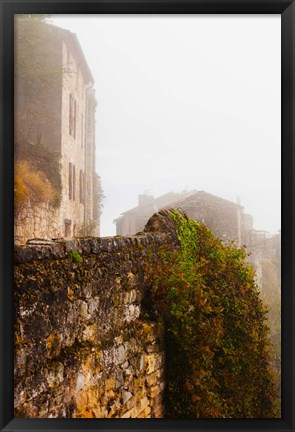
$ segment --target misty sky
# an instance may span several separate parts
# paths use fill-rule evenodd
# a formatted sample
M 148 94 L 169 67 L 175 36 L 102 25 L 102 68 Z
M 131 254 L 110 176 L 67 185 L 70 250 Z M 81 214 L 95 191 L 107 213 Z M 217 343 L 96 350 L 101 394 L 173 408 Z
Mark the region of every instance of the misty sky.
M 123 212 L 137 205 L 137 195 L 146 192 L 159 196 L 173 190 L 177 192 L 194 189 L 203 190 L 233 201 L 239 196 L 245 211 L 253 216 L 255 228 L 276 232 L 280 228 L 281 100 L 281 33 L 281 19 L 280 15 L 116 15 L 66 15 L 53 18 L 52 23 L 76 32 L 94 77 L 97 102 L 96 123 L 96 166 L 102 180 L 102 186 L 105 194 L 101 235 L 115 235 L 113 220 Z

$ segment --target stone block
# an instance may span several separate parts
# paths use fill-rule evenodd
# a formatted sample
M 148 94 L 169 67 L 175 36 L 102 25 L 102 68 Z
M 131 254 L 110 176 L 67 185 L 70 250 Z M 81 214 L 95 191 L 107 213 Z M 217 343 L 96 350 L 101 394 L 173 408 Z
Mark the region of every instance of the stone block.
M 132 410 L 130 410 L 128 411 L 123 414 L 122 414 L 120 418 L 132 418 Z
M 115 356 L 114 361 L 116 365 L 119 365 L 123 363 L 126 359 L 126 349 L 124 345 L 120 345 L 115 351 Z
M 157 371 L 156 371 L 152 373 L 146 377 L 146 383 L 148 387 L 151 387 L 155 385 L 157 381 L 159 376 L 159 372 Z
M 133 398 L 131 398 L 127 401 L 125 405 L 128 410 L 132 409 L 136 405 L 137 399 L 137 394 L 133 396 L 131 397 Z
M 124 391 L 122 395 L 122 401 L 124 405 L 128 400 L 132 398 L 133 394 L 128 391 Z
M 147 373 L 148 374 L 150 374 L 154 372 L 157 366 L 158 360 L 158 356 L 155 354 L 150 354 L 145 356 L 144 362 Z
M 82 340 L 86 342 L 92 342 L 93 344 L 96 343 L 98 336 L 98 330 L 97 325 L 95 322 L 94 324 L 87 326 L 83 331 L 82 336 Z
M 76 384 L 76 392 L 78 392 L 83 389 L 85 382 L 85 378 L 84 374 L 80 373 L 78 373 Z
M 136 320 L 140 315 L 140 310 L 141 310 L 139 305 L 131 304 L 129 304 L 125 309 L 124 316 L 125 314 L 125 319 L 128 323 L 129 322 Z
M 134 407 L 133 412 L 134 418 L 138 418 L 139 414 L 141 413 L 148 407 L 149 403 L 149 399 L 147 397 L 143 397 L 138 404 Z
M 151 417 L 150 413 L 151 415 L 151 408 L 152 407 L 148 406 L 136 417 L 139 418 L 149 418 Z
M 150 390 L 150 396 L 152 399 L 159 395 L 161 391 L 161 389 L 159 385 L 154 385 L 156 386 L 152 386 Z

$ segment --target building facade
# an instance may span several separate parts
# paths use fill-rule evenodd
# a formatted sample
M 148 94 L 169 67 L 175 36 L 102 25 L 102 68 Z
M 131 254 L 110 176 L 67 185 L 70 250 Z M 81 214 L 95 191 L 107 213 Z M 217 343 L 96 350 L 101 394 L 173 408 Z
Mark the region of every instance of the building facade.
M 206 192 L 194 190 L 190 192 L 179 193 L 171 192 L 157 198 L 150 195 L 139 195 L 138 206 L 123 213 L 120 217 L 115 220 L 117 235 L 135 234 L 136 232 L 141 231 L 152 214 L 160 210 L 172 208 L 181 209 L 187 214 L 187 216 L 204 224 L 210 228 L 215 236 L 227 241 L 235 241 L 240 244 L 247 242 L 253 227 L 253 220 L 251 216 L 244 213 L 243 207 L 239 204 L 219 197 Z
M 21 37 L 22 31 L 25 37 L 29 38 L 30 18 L 21 18 L 16 27 L 16 54 L 16 65 L 21 66 L 24 62 L 26 75 L 22 76 L 21 68 L 16 68 L 15 85 L 15 138 L 16 154 L 20 148 L 21 159 L 29 157 L 21 149 L 26 145 L 29 150 L 38 147 L 57 156 L 58 162 L 56 169 L 59 180 L 59 190 L 60 198 L 57 206 L 40 202 L 33 204 L 29 200 L 15 213 L 15 239 L 17 243 L 22 243 L 31 238 L 54 238 L 87 235 L 99 235 L 99 220 L 94 220 L 95 206 L 94 198 L 95 156 L 95 110 L 96 104 L 93 77 L 77 37 L 74 33 L 43 22 L 32 22 L 33 27 L 37 25 L 36 31 L 40 32 L 40 39 L 31 43 L 32 58 L 28 65 L 24 54 L 26 46 Z M 38 216 L 42 207 L 42 217 Z M 37 221 L 42 219 L 42 225 Z

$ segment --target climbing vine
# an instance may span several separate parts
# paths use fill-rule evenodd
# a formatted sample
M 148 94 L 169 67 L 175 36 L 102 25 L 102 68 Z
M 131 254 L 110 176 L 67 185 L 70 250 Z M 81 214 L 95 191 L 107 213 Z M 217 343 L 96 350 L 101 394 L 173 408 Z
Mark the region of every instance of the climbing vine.
M 165 398 L 166 416 L 173 418 L 265 418 L 278 416 L 273 407 L 275 396 L 272 376 L 269 367 L 269 352 L 268 329 L 265 323 L 266 311 L 259 297 L 258 289 L 254 281 L 254 272 L 247 262 L 245 250 L 234 245 L 226 246 L 203 225 L 186 217 L 177 211 L 172 211 L 171 216 L 175 222 L 180 248 L 169 254 L 164 253 L 153 276 L 150 301 L 157 316 L 161 315 L 166 324 L 166 389 Z

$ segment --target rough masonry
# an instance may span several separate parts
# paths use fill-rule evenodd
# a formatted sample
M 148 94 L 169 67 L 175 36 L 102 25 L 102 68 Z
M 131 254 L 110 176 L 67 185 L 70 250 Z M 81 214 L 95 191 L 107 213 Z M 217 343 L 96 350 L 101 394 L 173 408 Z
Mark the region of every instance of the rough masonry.
M 165 358 L 163 326 L 160 321 L 152 321 L 147 317 L 143 306 L 153 267 L 159 258 L 159 251 L 178 247 L 173 219 L 169 215 L 169 211 L 163 211 L 153 216 L 142 233 L 128 237 L 84 238 L 51 242 L 35 241 L 28 245 L 15 247 L 15 417 L 122 418 L 164 417 L 163 395 L 165 383 L 164 370 Z

